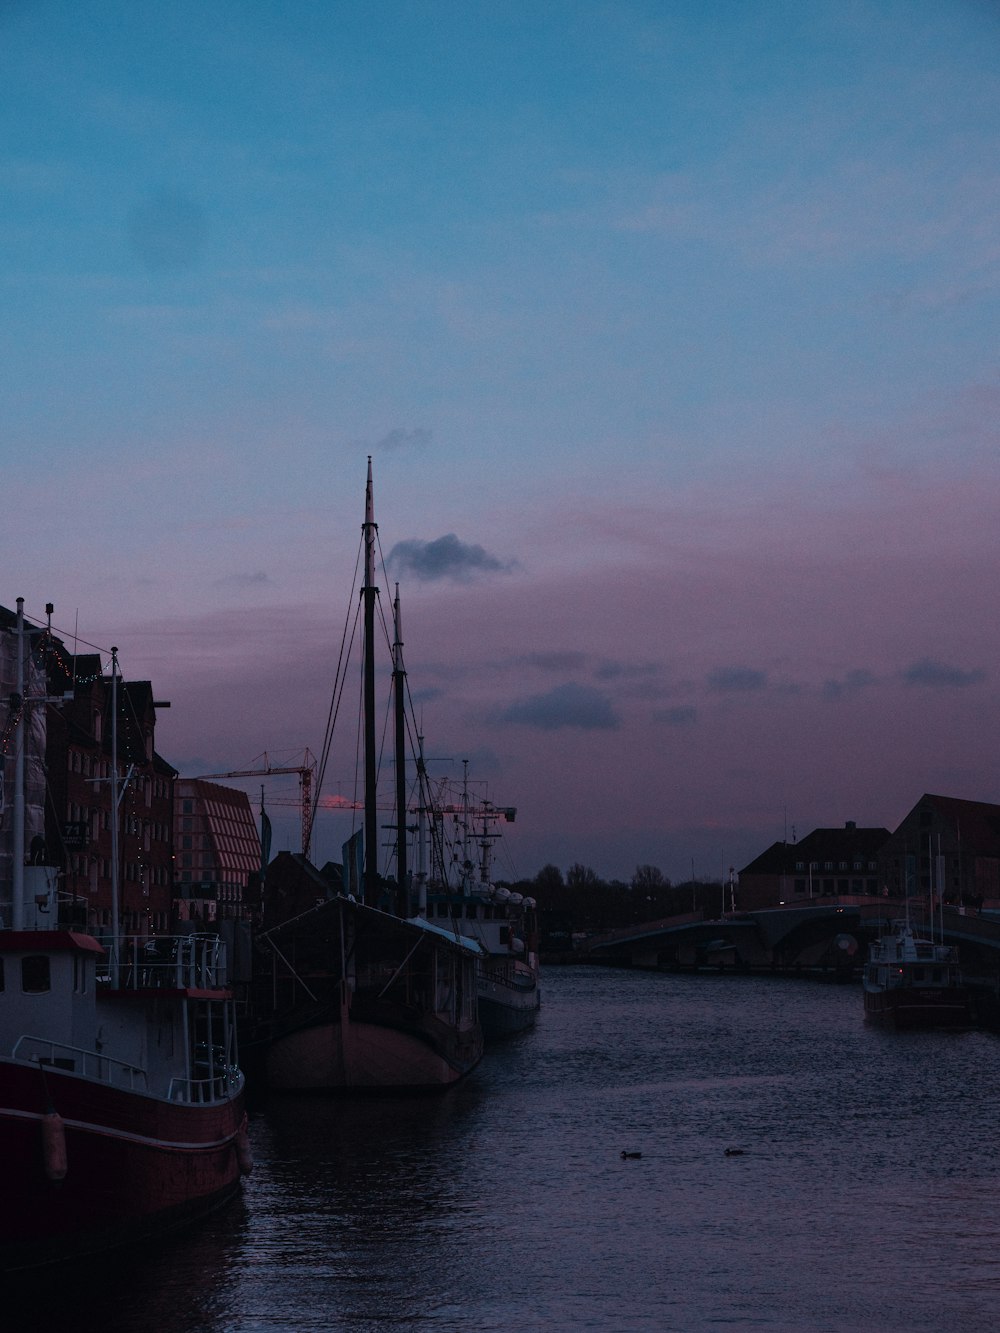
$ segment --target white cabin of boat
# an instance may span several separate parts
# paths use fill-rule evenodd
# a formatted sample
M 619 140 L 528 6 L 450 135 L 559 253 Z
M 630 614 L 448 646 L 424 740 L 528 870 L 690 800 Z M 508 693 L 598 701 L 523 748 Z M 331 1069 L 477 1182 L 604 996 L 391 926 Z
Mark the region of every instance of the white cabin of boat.
M 202 1104 L 233 1096 L 243 1082 L 237 1063 L 229 992 L 226 988 L 225 947 L 216 935 L 120 940 L 117 955 L 88 933 L 50 926 L 56 911 L 56 872 L 50 867 L 26 867 L 28 917 L 22 930 L 0 930 L 0 1057 L 71 1074 L 175 1102 Z

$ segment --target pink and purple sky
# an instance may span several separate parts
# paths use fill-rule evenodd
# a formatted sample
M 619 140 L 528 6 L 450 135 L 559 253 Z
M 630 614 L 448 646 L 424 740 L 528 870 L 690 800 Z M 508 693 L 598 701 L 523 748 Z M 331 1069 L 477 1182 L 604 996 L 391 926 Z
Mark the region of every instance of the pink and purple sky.
M 650 862 L 675 879 L 721 876 L 785 834 L 847 821 L 894 827 L 924 791 L 996 801 L 1000 475 L 1000 7 L 985 0 L 765 0 L 755 5 L 665 0 L 381 3 L 9 0 L 0 7 L 0 197 L 4 606 L 24 595 L 28 613 L 119 652 L 123 671 L 173 702 L 159 720 L 158 749 L 186 776 L 285 761 L 320 745 L 363 514 L 366 456 L 373 455 L 379 537 L 402 587 L 410 685 L 421 701 L 429 754 L 468 760 L 496 803 L 519 807 L 508 841 L 516 873 L 578 861 L 617 879 Z M 339 858 L 343 820 L 320 816 L 315 858 Z M 274 805 L 275 847 L 298 847 L 295 810 Z M 353 783 L 353 747 L 331 758 L 330 782 Z

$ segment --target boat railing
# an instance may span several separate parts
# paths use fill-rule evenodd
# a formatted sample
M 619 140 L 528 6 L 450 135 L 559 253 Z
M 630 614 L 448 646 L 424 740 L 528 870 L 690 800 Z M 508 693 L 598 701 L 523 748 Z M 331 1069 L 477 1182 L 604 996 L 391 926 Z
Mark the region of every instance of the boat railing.
M 12 1054 L 14 1059 L 34 1063 L 41 1067 L 79 1075 L 92 1080 L 135 1091 L 147 1089 L 146 1071 L 129 1063 L 92 1051 L 25 1034 L 21 1036 L 15 1045 Z
M 117 973 L 117 990 L 173 989 L 219 989 L 227 985 L 226 946 L 219 936 L 210 934 L 192 934 L 178 936 L 126 937 L 118 941 L 117 953 L 113 941 L 102 940 L 108 952 L 97 971 L 98 981 L 108 985 Z
M 239 1090 L 243 1083 L 244 1076 L 237 1066 L 230 1066 L 209 1078 L 197 1079 L 171 1078 L 168 1088 L 168 1100 L 188 1104 L 207 1104 L 232 1098 Z

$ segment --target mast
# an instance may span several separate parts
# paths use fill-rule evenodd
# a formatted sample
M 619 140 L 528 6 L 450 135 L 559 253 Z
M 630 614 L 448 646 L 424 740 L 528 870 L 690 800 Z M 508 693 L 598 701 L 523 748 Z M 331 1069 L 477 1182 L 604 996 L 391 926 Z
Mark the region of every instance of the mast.
M 110 964 L 112 986 L 117 988 L 119 976 L 119 947 L 120 933 L 119 908 L 119 804 L 117 731 L 118 727 L 117 682 L 118 674 L 117 647 L 111 646 L 111 751 L 111 898 L 112 908 Z
M 364 902 L 371 907 L 376 905 L 378 894 L 378 871 L 377 864 L 378 834 L 376 796 L 375 700 L 374 639 L 375 605 L 378 593 L 375 581 L 375 546 L 377 530 L 374 517 L 371 456 L 368 457 L 365 520 L 363 527 L 363 537 L 365 552 L 365 572 L 362 593 L 364 608 L 363 717 L 365 777 L 364 792 Z
M 418 777 L 418 854 L 417 883 L 417 915 L 422 918 L 426 918 L 427 902 L 428 858 L 427 821 L 429 794 L 424 756 L 424 739 L 422 735 L 418 737 L 417 773 Z
M 394 614 L 393 680 L 395 736 L 396 811 L 397 819 L 397 914 L 403 917 L 409 917 L 409 890 L 407 882 L 407 825 L 405 723 L 405 671 L 403 665 L 403 650 L 399 588 L 398 582 L 395 587 Z
M 15 769 L 13 806 L 12 879 L 12 928 L 16 931 L 23 930 L 24 888 L 25 792 L 25 716 L 26 712 L 24 666 L 24 597 L 18 597 L 16 603 L 17 610 L 16 679 L 15 689 L 17 698 L 18 716 L 15 734 Z

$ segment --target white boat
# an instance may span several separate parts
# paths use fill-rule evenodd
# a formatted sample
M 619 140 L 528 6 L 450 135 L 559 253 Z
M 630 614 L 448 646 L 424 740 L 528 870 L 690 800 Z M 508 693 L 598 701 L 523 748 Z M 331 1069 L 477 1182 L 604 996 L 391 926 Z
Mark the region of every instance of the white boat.
M 956 948 L 916 935 L 907 920 L 893 922 L 892 929 L 871 945 L 863 976 L 864 1010 L 867 1019 L 888 1024 L 897 1029 L 936 1028 L 965 1028 L 971 1024 L 971 1007 L 969 994 L 963 983 Z
M 429 919 L 475 941 L 483 948 L 477 971 L 479 1015 L 486 1042 L 533 1027 L 541 1002 L 537 905 L 534 899 L 492 882 L 493 846 L 499 836 L 497 829 L 499 822 L 512 822 L 516 812 L 511 808 L 498 808 L 485 800 L 474 807 L 469 797 L 467 770 L 458 803 L 432 806 L 438 821 L 451 815 L 455 822 L 454 836 L 448 840 L 442 832 L 439 840 L 442 847 L 447 843 L 450 855 L 440 856 L 437 873 L 431 875 L 426 892 L 426 909 Z M 460 867 L 457 885 L 448 885 L 447 861 Z

